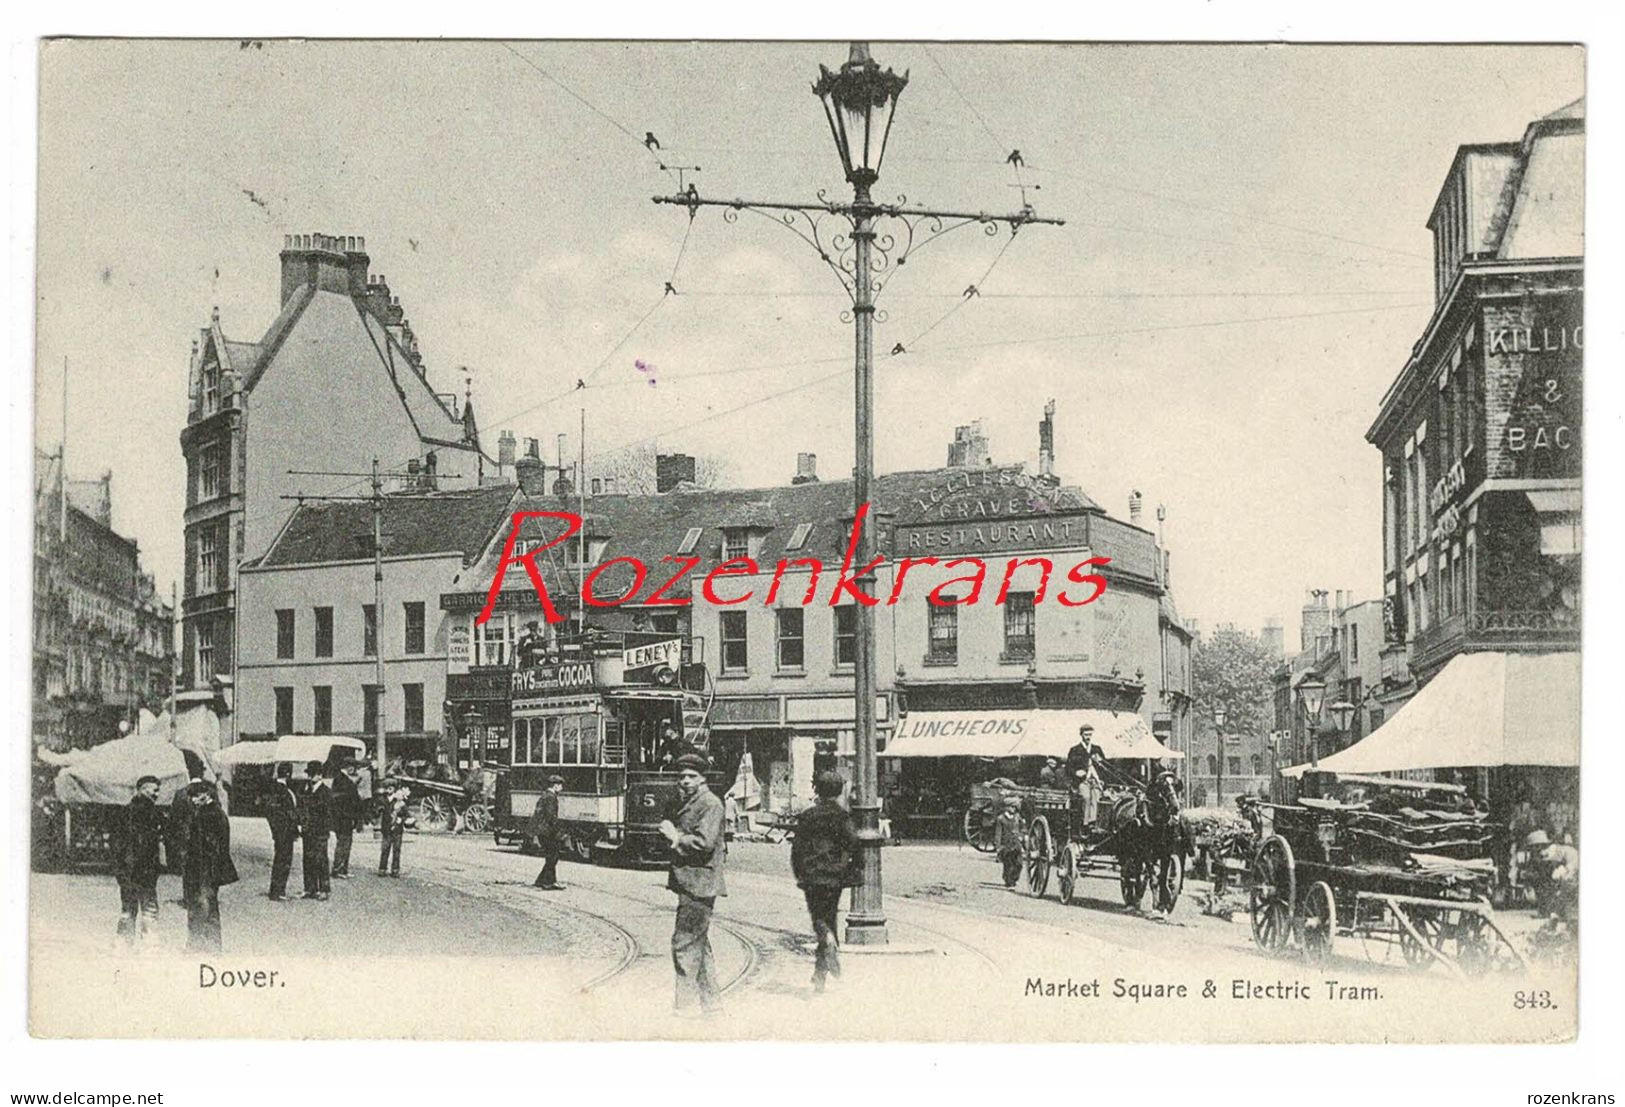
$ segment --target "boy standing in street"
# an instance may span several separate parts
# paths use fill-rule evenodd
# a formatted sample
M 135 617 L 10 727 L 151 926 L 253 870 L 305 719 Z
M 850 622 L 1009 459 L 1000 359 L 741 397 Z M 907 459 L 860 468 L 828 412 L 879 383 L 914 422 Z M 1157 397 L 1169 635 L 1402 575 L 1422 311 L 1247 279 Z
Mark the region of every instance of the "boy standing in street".
M 816 802 L 797 816 L 791 853 L 791 863 L 796 882 L 803 889 L 817 944 L 815 967 L 812 981 L 815 992 L 824 993 L 828 977 L 840 978 L 838 913 L 841 895 L 845 888 L 859 884 L 858 838 L 847 810 L 838 803 L 846 782 L 837 772 L 825 771 L 814 779 Z
M 405 786 L 397 785 L 391 788 L 386 795 L 379 822 L 381 845 L 378 869 L 378 875 L 399 878 L 400 872 L 402 841 L 407 820 L 409 791 Z
M 1020 799 L 1015 796 L 1008 796 L 1004 802 L 1004 808 L 995 820 L 995 849 L 1002 866 L 1004 883 L 1007 888 L 1014 888 L 1021 876 L 1023 860 L 1023 824 L 1019 809 Z

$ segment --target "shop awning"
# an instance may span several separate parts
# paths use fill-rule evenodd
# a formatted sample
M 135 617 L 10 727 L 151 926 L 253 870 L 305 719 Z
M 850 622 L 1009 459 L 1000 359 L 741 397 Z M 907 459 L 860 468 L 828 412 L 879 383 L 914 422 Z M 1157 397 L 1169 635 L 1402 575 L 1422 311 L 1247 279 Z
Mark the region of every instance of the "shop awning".
M 227 747 L 218 754 L 216 760 L 223 766 L 246 764 L 303 763 L 314 761 L 326 762 L 335 748 L 364 753 L 366 746 L 362 740 L 346 736 L 308 735 L 288 735 L 273 740 L 243 741 Z
M 1519 654 L 1481 652 L 1458 655 L 1392 717 L 1364 740 L 1319 761 L 1319 771 L 1346 773 L 1384 773 L 1426 769 L 1512 765 L 1578 767 L 1579 757 L 1581 665 L 1578 652 Z M 1282 770 L 1282 775 L 1296 777 L 1311 769 L 1307 763 Z
M 902 717 L 881 756 L 889 757 L 1064 757 L 1077 740 L 1079 728 L 1086 724 L 1094 728 L 1093 741 L 1107 759 L 1164 759 L 1184 756 L 1161 745 L 1141 716 L 1104 710 L 1029 710 L 1021 711 L 974 711 L 912 712 Z

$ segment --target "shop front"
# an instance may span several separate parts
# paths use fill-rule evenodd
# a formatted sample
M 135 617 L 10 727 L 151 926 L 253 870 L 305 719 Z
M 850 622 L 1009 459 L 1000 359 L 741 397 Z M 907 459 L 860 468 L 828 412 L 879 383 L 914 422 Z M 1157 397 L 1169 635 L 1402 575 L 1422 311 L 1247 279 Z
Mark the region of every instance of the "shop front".
M 510 695 L 511 670 L 505 667 L 486 667 L 448 674 L 445 713 L 447 731 L 452 740 L 451 751 L 456 769 L 461 774 L 478 764 L 508 764 L 511 738 Z

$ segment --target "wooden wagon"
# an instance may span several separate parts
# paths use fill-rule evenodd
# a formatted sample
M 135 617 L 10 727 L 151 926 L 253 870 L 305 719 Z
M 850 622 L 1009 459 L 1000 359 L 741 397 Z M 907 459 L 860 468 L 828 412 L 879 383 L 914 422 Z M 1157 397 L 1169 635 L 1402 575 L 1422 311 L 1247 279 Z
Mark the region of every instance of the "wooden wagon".
M 1295 945 L 1311 960 L 1328 959 L 1338 938 L 1353 938 L 1397 951 L 1409 966 L 1422 970 L 1436 965 L 1455 975 L 1526 967 L 1525 959 L 1497 925 L 1489 898 L 1496 871 L 1491 857 L 1495 828 L 1463 801 L 1456 787 L 1364 778 L 1355 781 L 1377 792 L 1377 798 L 1350 803 L 1326 799 L 1303 799 L 1295 804 L 1265 804 L 1272 825 L 1255 850 L 1247 876 L 1249 914 L 1254 942 L 1266 952 L 1281 953 Z

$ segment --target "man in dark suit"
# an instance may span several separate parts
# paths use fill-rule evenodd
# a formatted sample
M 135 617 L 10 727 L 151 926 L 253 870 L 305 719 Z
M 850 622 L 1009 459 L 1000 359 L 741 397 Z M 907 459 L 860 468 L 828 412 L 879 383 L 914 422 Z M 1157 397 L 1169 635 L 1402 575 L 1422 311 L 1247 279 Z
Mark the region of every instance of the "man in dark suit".
M 357 767 L 354 762 L 345 762 L 332 775 L 331 809 L 334 846 L 332 857 L 331 877 L 341 879 L 350 879 L 349 862 L 355 829 L 361 821 L 363 812 L 361 799 L 356 781 Z
M 332 789 L 324 774 L 324 768 L 321 762 L 310 762 L 306 768 L 309 784 L 303 798 L 299 828 L 302 840 L 302 874 L 304 885 L 303 898 L 325 900 L 329 898 L 330 888 L 327 845 L 332 824 L 331 813 Z
M 818 946 L 812 983 L 816 992 L 824 992 L 829 977 L 840 978 L 838 911 L 843 889 L 859 884 L 859 841 L 848 811 L 838 803 L 846 782 L 837 772 L 827 771 L 814 778 L 816 802 L 797 816 L 791 853 L 791 865 L 797 883 L 803 890 Z
M 146 941 L 156 927 L 158 912 L 157 886 L 160 866 L 159 854 L 163 828 L 162 819 L 155 802 L 161 784 L 157 777 L 145 774 L 137 781 L 135 793 L 125 811 L 114 845 L 114 861 L 121 902 L 121 915 L 118 927 L 118 936 L 126 942 Z
M 213 783 L 198 782 L 187 786 L 187 795 L 195 810 L 189 824 L 186 854 L 186 877 L 193 890 L 188 901 L 188 951 L 219 951 L 222 947 L 218 888 L 238 881 L 238 874 L 230 857 L 230 822 L 218 799 Z
M 531 823 L 530 832 L 544 858 L 544 864 L 534 883 L 535 887 L 545 890 L 561 890 L 562 886 L 557 881 L 556 870 L 560 852 L 562 835 L 559 817 L 559 794 L 563 791 L 564 779 L 556 774 L 547 778 L 546 787 L 536 804 Z
M 712 949 L 709 940 L 709 926 L 716 898 L 726 894 L 724 876 L 726 854 L 723 805 L 707 785 L 704 773 L 710 765 L 704 756 L 690 753 L 676 760 L 682 804 L 671 819 L 663 820 L 659 829 L 670 845 L 672 858 L 667 886 L 679 896 L 671 947 L 676 977 L 675 1011 L 679 1016 L 720 1013 L 721 1005 Z
M 274 851 L 268 897 L 274 901 L 286 900 L 287 881 L 291 871 L 294 842 L 298 836 L 299 804 L 290 784 L 291 766 L 279 764 L 265 800 L 266 819 L 273 838 Z

